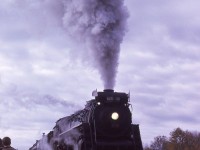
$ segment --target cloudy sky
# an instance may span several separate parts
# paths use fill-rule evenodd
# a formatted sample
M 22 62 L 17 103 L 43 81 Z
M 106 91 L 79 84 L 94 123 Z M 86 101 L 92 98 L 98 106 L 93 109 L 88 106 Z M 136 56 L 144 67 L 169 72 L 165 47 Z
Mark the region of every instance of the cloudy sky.
M 26 150 L 34 144 L 35 140 L 40 138 L 43 132 L 48 132 L 55 126 L 55 121 L 62 117 L 72 114 L 75 111 L 83 108 L 87 100 L 92 99 L 91 92 L 95 89 L 102 91 L 104 88 L 99 71 L 86 59 L 92 59 L 90 55 L 83 59 L 84 49 L 80 44 L 74 44 L 63 26 L 63 5 L 61 1 L 49 0 L 2 0 L 0 4 L 0 137 L 9 136 L 12 138 L 12 145 L 20 150 Z M 143 144 L 149 144 L 156 135 L 164 135 L 168 136 L 170 131 L 178 127 L 186 130 L 197 131 L 200 123 L 199 111 L 200 105 L 200 65 L 200 2 L 197 0 L 170 0 L 166 1 L 156 0 L 124 0 L 129 12 L 129 17 L 127 23 L 127 30 L 121 45 L 121 49 L 115 87 L 115 91 L 126 92 L 131 92 L 131 103 L 133 107 L 133 122 L 140 125 L 141 133 Z

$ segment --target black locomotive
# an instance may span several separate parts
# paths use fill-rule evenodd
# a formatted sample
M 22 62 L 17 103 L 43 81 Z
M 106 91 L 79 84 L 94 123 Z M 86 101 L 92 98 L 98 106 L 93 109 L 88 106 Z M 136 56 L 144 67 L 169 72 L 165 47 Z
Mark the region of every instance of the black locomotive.
M 125 93 L 114 92 L 113 90 L 104 90 L 104 92 L 94 92 L 95 99 L 88 101 L 84 109 L 76 112 L 70 116 L 65 117 L 58 120 L 54 128 L 47 135 L 43 135 L 42 139 L 36 141 L 36 143 L 28 150 L 143 150 L 142 143 L 140 135 L 139 125 L 132 124 L 132 115 L 129 108 L 129 95 Z

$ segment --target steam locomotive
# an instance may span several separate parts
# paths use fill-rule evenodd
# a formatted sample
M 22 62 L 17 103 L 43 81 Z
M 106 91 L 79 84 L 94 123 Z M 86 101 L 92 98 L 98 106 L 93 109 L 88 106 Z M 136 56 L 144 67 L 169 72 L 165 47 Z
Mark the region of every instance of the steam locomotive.
M 77 112 L 69 116 L 59 119 L 56 123 L 55 127 L 47 135 L 43 135 L 42 139 L 36 141 L 36 143 L 28 150 L 143 150 L 141 138 L 140 134 L 139 125 L 135 124 L 132 124 L 132 115 L 130 109 L 129 99 L 129 95 L 125 93 L 115 92 L 112 90 L 108 89 L 101 92 L 94 91 L 92 95 L 96 98 L 87 102 L 84 109 Z

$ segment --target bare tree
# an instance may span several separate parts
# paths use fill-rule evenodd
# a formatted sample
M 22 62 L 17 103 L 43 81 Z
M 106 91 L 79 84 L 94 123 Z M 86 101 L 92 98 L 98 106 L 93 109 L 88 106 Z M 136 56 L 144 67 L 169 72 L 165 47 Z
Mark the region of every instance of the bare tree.
M 170 137 L 168 138 L 165 136 L 159 136 L 155 137 L 153 142 L 152 142 L 150 146 L 147 146 L 143 149 L 146 150 L 200 150 L 200 133 L 196 132 L 184 131 L 180 128 L 177 128 L 170 133 Z
M 154 142 L 150 145 L 150 148 L 154 150 L 166 150 L 167 141 L 167 137 L 165 136 L 158 136 L 154 138 Z

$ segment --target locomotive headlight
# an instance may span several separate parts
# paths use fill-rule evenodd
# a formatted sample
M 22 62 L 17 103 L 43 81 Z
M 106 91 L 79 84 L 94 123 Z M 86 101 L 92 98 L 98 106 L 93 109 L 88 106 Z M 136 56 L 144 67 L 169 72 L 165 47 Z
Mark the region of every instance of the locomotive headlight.
M 113 112 L 111 116 L 112 119 L 114 120 L 118 120 L 119 116 L 120 115 L 116 112 Z

